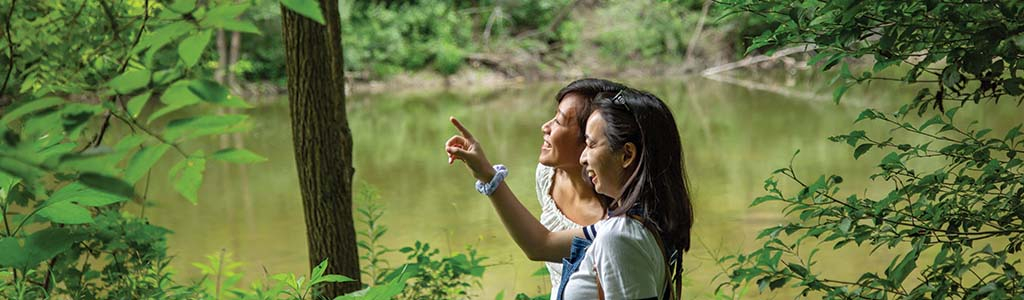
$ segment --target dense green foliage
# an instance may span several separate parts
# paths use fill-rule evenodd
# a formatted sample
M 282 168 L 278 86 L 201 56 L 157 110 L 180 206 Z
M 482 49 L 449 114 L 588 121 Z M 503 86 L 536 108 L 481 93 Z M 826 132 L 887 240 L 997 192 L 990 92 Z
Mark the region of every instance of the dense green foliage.
M 185 146 L 188 141 L 205 136 L 246 130 L 246 115 L 182 115 L 175 112 L 190 106 L 247 107 L 245 102 L 230 95 L 224 87 L 202 76 L 197 67 L 214 29 L 256 30 L 250 23 L 233 19 L 248 7 L 228 4 L 202 8 L 183 0 L 170 5 L 140 1 L 111 3 L 88 1 L 65 2 L 7 1 L 0 7 L 5 13 L 4 39 L 6 88 L 2 94 L 14 102 L 4 109 L 0 125 L 0 201 L 4 226 L 0 236 L 0 266 L 5 270 L 0 295 L 17 299 L 65 295 L 75 298 L 165 298 L 186 297 L 195 291 L 190 287 L 173 284 L 167 271 L 166 240 L 167 230 L 146 221 L 143 209 L 138 216 L 124 209 L 133 201 L 145 206 L 155 200 L 180 201 L 176 199 L 149 199 L 147 195 L 151 167 L 162 160 L 175 164 L 169 175 L 173 188 L 189 201 L 197 202 L 197 194 L 208 159 L 247 164 L 264 158 L 242 149 L 195 149 Z M 71 55 L 53 55 L 54 49 Z
M 611 1 L 593 2 L 569 0 L 462 1 L 440 0 L 398 1 L 344 1 L 341 5 L 345 66 L 349 77 L 364 80 L 380 79 L 403 73 L 422 71 L 451 75 L 471 65 L 483 65 L 509 76 L 519 76 L 531 72 L 553 73 L 552 69 L 586 67 L 583 63 L 589 57 L 624 67 L 638 68 L 682 62 L 693 41 L 696 57 L 723 55 L 731 58 L 747 46 L 743 37 L 758 33 L 771 24 L 763 18 L 730 18 L 718 6 L 712 6 L 705 19 L 703 39 L 693 40 L 705 1 Z M 231 69 L 247 81 L 269 81 L 281 84 L 284 73 L 277 1 L 253 0 L 254 6 L 244 17 L 252 19 L 263 35 L 244 34 L 242 38 L 241 58 Z
M 868 108 L 856 120 L 890 130 L 856 130 L 830 139 L 852 146 L 854 160 L 871 151 L 887 153 L 877 165 L 877 172 L 869 178 L 878 185 L 861 193 L 841 193 L 842 177 L 831 175 L 809 180 L 791 166 L 777 170 L 765 183 L 767 194 L 752 203 L 784 203 L 784 213 L 797 218 L 787 224 L 766 228 L 759 236 L 764 245 L 751 252 L 721 259 L 728 267 L 726 287 L 738 288 L 754 281 L 763 292 L 789 285 L 807 296 L 831 298 L 905 298 L 922 299 L 966 298 L 1019 299 L 1024 293 L 1021 252 L 1024 241 L 1024 160 L 1024 141 L 1020 124 L 1004 130 L 974 126 L 977 121 L 956 115 L 963 105 L 995 106 L 1000 101 L 1013 101 L 1017 110 L 1024 99 L 1021 79 L 1024 55 L 1024 4 L 1012 1 L 926 1 L 827 1 L 727 1 L 735 12 L 764 16 L 782 24 L 754 39 L 750 49 L 791 45 L 814 45 L 819 48 L 812 63 L 821 62 L 825 71 L 839 65 L 834 96 L 837 102 L 852 85 L 880 80 L 897 81 L 918 87 L 919 93 L 893 113 Z M 864 266 L 860 278 L 836 278 L 814 260 L 816 252 L 826 250 L 863 246 L 898 253 L 883 271 Z M 875 64 L 866 66 L 848 64 L 854 58 L 871 58 Z

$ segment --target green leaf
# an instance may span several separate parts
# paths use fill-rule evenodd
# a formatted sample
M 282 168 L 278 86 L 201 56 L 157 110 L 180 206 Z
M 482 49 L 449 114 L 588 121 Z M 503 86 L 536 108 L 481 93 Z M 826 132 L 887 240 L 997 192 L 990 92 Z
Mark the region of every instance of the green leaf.
M 532 274 L 531 275 L 532 277 L 539 276 L 547 276 L 550 274 L 548 268 L 545 266 L 540 268 Z
M 918 256 L 918 250 L 914 249 L 909 252 L 893 269 L 886 270 L 886 274 L 893 283 L 897 286 L 901 286 L 904 281 L 916 267 L 916 260 Z
M 191 155 L 186 159 L 180 161 L 171 168 L 170 172 L 170 176 L 173 180 L 173 186 L 176 191 L 192 203 L 197 205 L 198 199 L 198 190 L 202 182 L 203 173 L 205 169 L 206 160 L 203 156 L 203 152 L 200 150 Z
M 113 177 L 95 173 L 84 173 L 79 176 L 80 182 L 86 186 L 90 187 L 102 192 L 126 198 L 132 198 L 135 196 L 134 191 L 134 187 L 130 184 L 120 179 Z
M 929 126 L 937 124 L 947 124 L 942 119 L 940 115 L 937 115 L 930 119 L 920 126 L 919 131 L 922 131 L 929 127 Z
M 1004 139 L 1008 142 L 1015 140 L 1016 137 L 1020 136 L 1021 132 L 1021 129 L 1023 125 L 1018 125 L 1008 130 L 1008 131 Z
M 129 115 L 133 118 L 137 118 L 151 96 L 153 92 L 146 92 L 131 98 L 126 104 Z
M 220 27 L 228 31 L 233 31 L 249 33 L 256 34 L 261 34 L 259 28 L 249 21 L 241 20 L 231 20 L 221 23 Z
M 1020 78 L 1011 78 L 1003 81 L 1003 87 L 1007 92 L 1010 96 L 1016 96 L 1024 94 L 1024 89 L 1022 89 L 1022 85 L 1024 85 L 1024 79 Z
M 194 26 L 188 22 L 183 20 L 168 24 L 155 30 L 150 33 L 143 35 L 138 44 L 132 49 L 132 53 L 136 54 L 144 50 L 149 49 L 153 53 L 175 39 L 189 32 Z
M 945 112 L 945 116 L 952 121 L 955 115 L 958 111 L 961 108 L 959 107 L 955 107 L 950 109 L 949 109 Z
M 787 265 L 789 269 L 799 276 L 804 277 L 808 274 L 808 270 L 803 266 L 798 264 L 792 263 L 788 263 Z
M 175 12 L 182 13 L 188 13 L 194 10 L 196 5 L 196 0 L 177 0 L 168 7 Z
M 47 201 L 49 203 L 75 202 L 82 205 L 97 207 L 126 201 L 131 198 L 90 187 L 78 182 L 74 182 L 65 186 L 53 193 Z
M 833 94 L 833 99 L 834 103 L 838 104 L 841 98 L 850 87 L 849 85 L 844 84 L 834 89 Z
M 173 112 L 177 110 L 200 102 L 202 99 L 193 93 L 189 87 L 192 81 L 186 80 L 181 80 L 171 84 L 160 98 L 162 103 L 166 104 L 166 106 L 158 110 L 149 116 L 148 122 L 152 122 L 160 117 Z
M 902 164 L 901 160 L 899 156 L 896 152 L 891 152 L 885 156 L 882 161 L 883 166 L 884 165 L 900 165 Z
M 204 101 L 219 105 L 230 107 L 250 108 L 251 106 L 247 103 L 239 98 L 232 96 L 227 89 L 220 84 L 210 80 L 201 79 L 192 81 L 188 86 L 188 89 Z
M 37 214 L 42 217 L 56 223 L 67 224 L 80 224 L 93 223 L 94 221 L 90 211 L 78 205 L 68 202 L 61 202 L 47 205 L 38 211 Z
M 112 79 L 107 84 L 118 93 L 123 94 L 127 94 L 133 91 L 146 86 L 149 84 L 152 73 L 146 69 L 142 69 L 138 70 L 127 71 Z
M 210 41 L 212 34 L 212 30 L 207 29 L 195 35 L 186 38 L 179 44 L 178 51 L 179 55 L 185 63 L 186 67 L 191 67 L 196 64 Z
M 767 201 L 777 200 L 781 200 L 782 199 L 774 195 L 765 195 L 767 196 L 762 196 L 757 198 L 751 203 L 749 207 L 752 207 Z
M 34 268 L 40 263 L 54 257 L 58 254 L 68 250 L 71 245 L 83 239 L 83 235 L 71 233 L 69 229 L 52 227 L 31 234 L 24 238 L 20 238 L 10 237 L 0 238 L 0 253 L 5 254 L 0 256 L 0 267 Z
M 957 85 L 958 85 L 962 78 L 962 76 L 958 69 L 956 64 L 951 64 L 946 66 L 941 74 L 942 80 L 943 85 L 949 88 L 956 90 L 958 89 Z
M 317 281 L 324 273 L 328 265 L 328 259 L 324 259 L 318 266 L 314 267 L 314 268 L 311 273 L 311 280 L 314 281 L 314 282 L 310 284 L 315 284 L 316 279 Z
M 55 97 L 47 97 L 25 102 L 17 107 L 13 107 L 6 111 L 0 119 L 0 125 L 5 125 L 16 119 L 26 115 L 64 103 L 63 99 Z
M 876 113 L 874 111 L 870 109 L 865 109 L 867 110 L 862 111 L 858 117 L 854 122 L 855 123 L 865 119 L 876 119 L 877 117 Z
M 9 175 L 4 172 L 0 172 L 0 198 L 6 199 L 8 196 L 8 194 L 14 186 L 16 184 L 20 182 L 20 179 Z M 5 216 L 0 216 L 1 219 Z
M 281 4 L 297 13 L 313 20 L 325 26 L 325 22 L 318 1 L 314 0 L 281 0 Z
M 225 23 L 233 20 L 242 15 L 249 6 L 249 4 L 244 3 L 240 4 L 221 4 L 209 10 L 203 17 L 201 24 L 205 26 L 221 27 Z
M 986 128 L 977 132 L 974 137 L 977 139 L 979 139 L 983 137 L 987 134 L 993 130 L 990 128 Z
M 863 144 L 859 146 L 857 146 L 857 149 L 853 150 L 853 159 L 858 159 L 862 155 L 863 155 L 869 151 L 874 144 Z
M 196 117 L 177 119 L 170 122 L 164 131 L 164 136 L 167 140 L 174 141 L 180 138 L 192 138 L 207 135 L 241 131 L 246 129 L 248 116 L 244 115 L 207 115 Z
M 134 154 L 126 166 L 124 178 L 129 183 L 134 184 L 149 172 L 153 166 L 170 148 L 170 146 L 166 144 L 160 144 L 158 145 L 145 147 Z
M 848 233 L 850 229 L 852 224 L 852 220 L 849 218 L 843 218 L 838 227 L 842 233 Z
M 340 275 L 331 274 L 329 275 L 325 275 L 321 277 L 315 282 L 312 284 L 327 282 L 341 283 L 354 281 L 354 280 L 348 277 Z
M 266 158 L 244 149 L 230 148 L 226 148 L 212 154 L 211 158 L 227 162 L 238 163 L 253 163 L 266 161 Z

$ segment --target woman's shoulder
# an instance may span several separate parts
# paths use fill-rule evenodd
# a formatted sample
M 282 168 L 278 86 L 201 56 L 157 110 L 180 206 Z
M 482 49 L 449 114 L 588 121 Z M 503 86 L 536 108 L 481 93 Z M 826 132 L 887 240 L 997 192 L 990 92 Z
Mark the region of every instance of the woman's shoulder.
M 604 242 L 630 241 L 634 241 L 647 239 L 650 234 L 642 223 L 637 220 L 627 216 L 617 216 L 604 219 L 593 225 L 590 229 L 594 236 L 595 244 L 600 240 Z
M 593 253 L 599 261 L 609 262 L 626 261 L 637 263 L 654 263 L 661 259 L 661 251 L 655 238 L 645 227 L 642 223 L 630 217 L 624 216 L 608 217 L 595 225 L 590 231 L 595 235 L 592 242 Z
M 550 179 L 554 172 L 554 167 L 546 166 L 538 162 L 535 173 L 535 177 L 538 182 L 541 182 L 541 179 L 544 179 L 550 182 Z

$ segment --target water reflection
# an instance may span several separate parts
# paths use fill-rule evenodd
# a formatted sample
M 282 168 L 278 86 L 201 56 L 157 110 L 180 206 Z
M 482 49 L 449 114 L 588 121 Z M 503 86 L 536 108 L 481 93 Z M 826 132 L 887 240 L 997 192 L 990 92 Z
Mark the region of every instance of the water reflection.
M 507 182 L 531 211 L 540 213 L 533 189 L 533 174 L 541 140 L 540 126 L 555 108 L 554 94 L 564 83 L 549 83 L 475 91 L 411 92 L 351 96 L 349 119 L 355 142 L 356 180 L 376 186 L 387 211 L 381 221 L 392 229 L 384 236 L 384 244 L 397 249 L 419 240 L 446 251 L 462 251 L 465 244 L 475 245 L 497 265 L 486 271 L 481 298 L 492 299 L 497 292 L 540 294 L 549 290 L 546 276 L 529 276 L 543 265 L 528 261 L 507 235 L 487 199 L 476 193 L 469 175 L 460 165 L 448 166 L 441 144 L 454 133 L 446 118 L 457 115 L 487 147 L 489 159 L 512 169 Z M 805 176 L 836 172 L 846 178 L 845 190 L 867 189 L 876 152 L 853 162 L 848 146 L 826 141 L 825 137 L 850 131 L 850 124 L 865 104 L 892 110 L 886 103 L 907 100 L 910 90 L 876 87 L 848 96 L 855 105 L 835 105 L 827 101 L 800 100 L 698 78 L 626 82 L 661 96 L 674 111 L 683 140 L 696 211 L 695 235 L 700 243 L 685 259 L 690 284 L 685 293 L 688 298 L 705 298 L 715 290 L 711 280 L 720 269 L 714 265 L 711 253 L 737 251 L 755 246 L 754 236 L 761 228 L 786 221 L 774 207 L 747 208 L 751 200 L 762 194 L 761 184 L 771 171 L 786 165 L 796 149 L 802 149 L 794 167 Z M 170 250 L 181 279 L 198 279 L 198 271 L 189 265 L 225 248 L 246 264 L 243 269 L 250 279 L 263 277 L 265 267 L 270 272 L 307 272 L 306 245 L 302 209 L 293 157 L 286 98 L 246 111 L 255 121 L 252 131 L 188 146 L 212 151 L 225 146 L 244 147 L 270 158 L 268 162 L 245 166 L 209 162 L 198 205 L 193 205 L 177 196 L 169 185 L 154 185 L 148 194 L 156 201 L 147 213 L 155 223 L 171 228 Z M 883 252 L 868 256 L 866 248 L 819 255 L 830 271 L 842 276 L 859 276 L 858 266 L 885 266 L 892 257 Z M 797 87 L 818 91 L 828 90 L 819 78 L 802 78 Z M 1015 119 L 1012 110 L 985 115 L 999 123 Z M 154 173 L 154 182 L 167 182 L 161 176 L 169 166 L 163 164 Z M 392 261 L 398 264 L 404 257 L 395 254 Z

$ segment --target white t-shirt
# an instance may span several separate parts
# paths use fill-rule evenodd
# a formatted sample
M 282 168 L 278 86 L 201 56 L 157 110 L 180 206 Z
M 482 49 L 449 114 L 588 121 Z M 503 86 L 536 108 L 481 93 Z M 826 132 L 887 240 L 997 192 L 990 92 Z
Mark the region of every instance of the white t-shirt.
M 551 167 L 540 164 L 538 164 L 535 176 L 537 196 L 541 206 L 542 211 L 540 217 L 541 223 L 549 230 L 553 232 L 578 228 L 583 227 L 569 219 L 560 211 L 551 195 L 551 191 L 555 169 Z M 552 300 L 556 297 L 561 277 L 562 263 L 544 262 L 549 272 L 552 288 Z
M 597 282 L 599 278 L 605 299 L 641 299 L 655 297 L 660 298 L 664 287 L 666 265 L 660 247 L 652 234 L 638 221 L 625 215 L 603 219 L 594 225 L 596 234 L 577 272 L 572 274 L 565 288 L 564 299 L 598 299 Z

